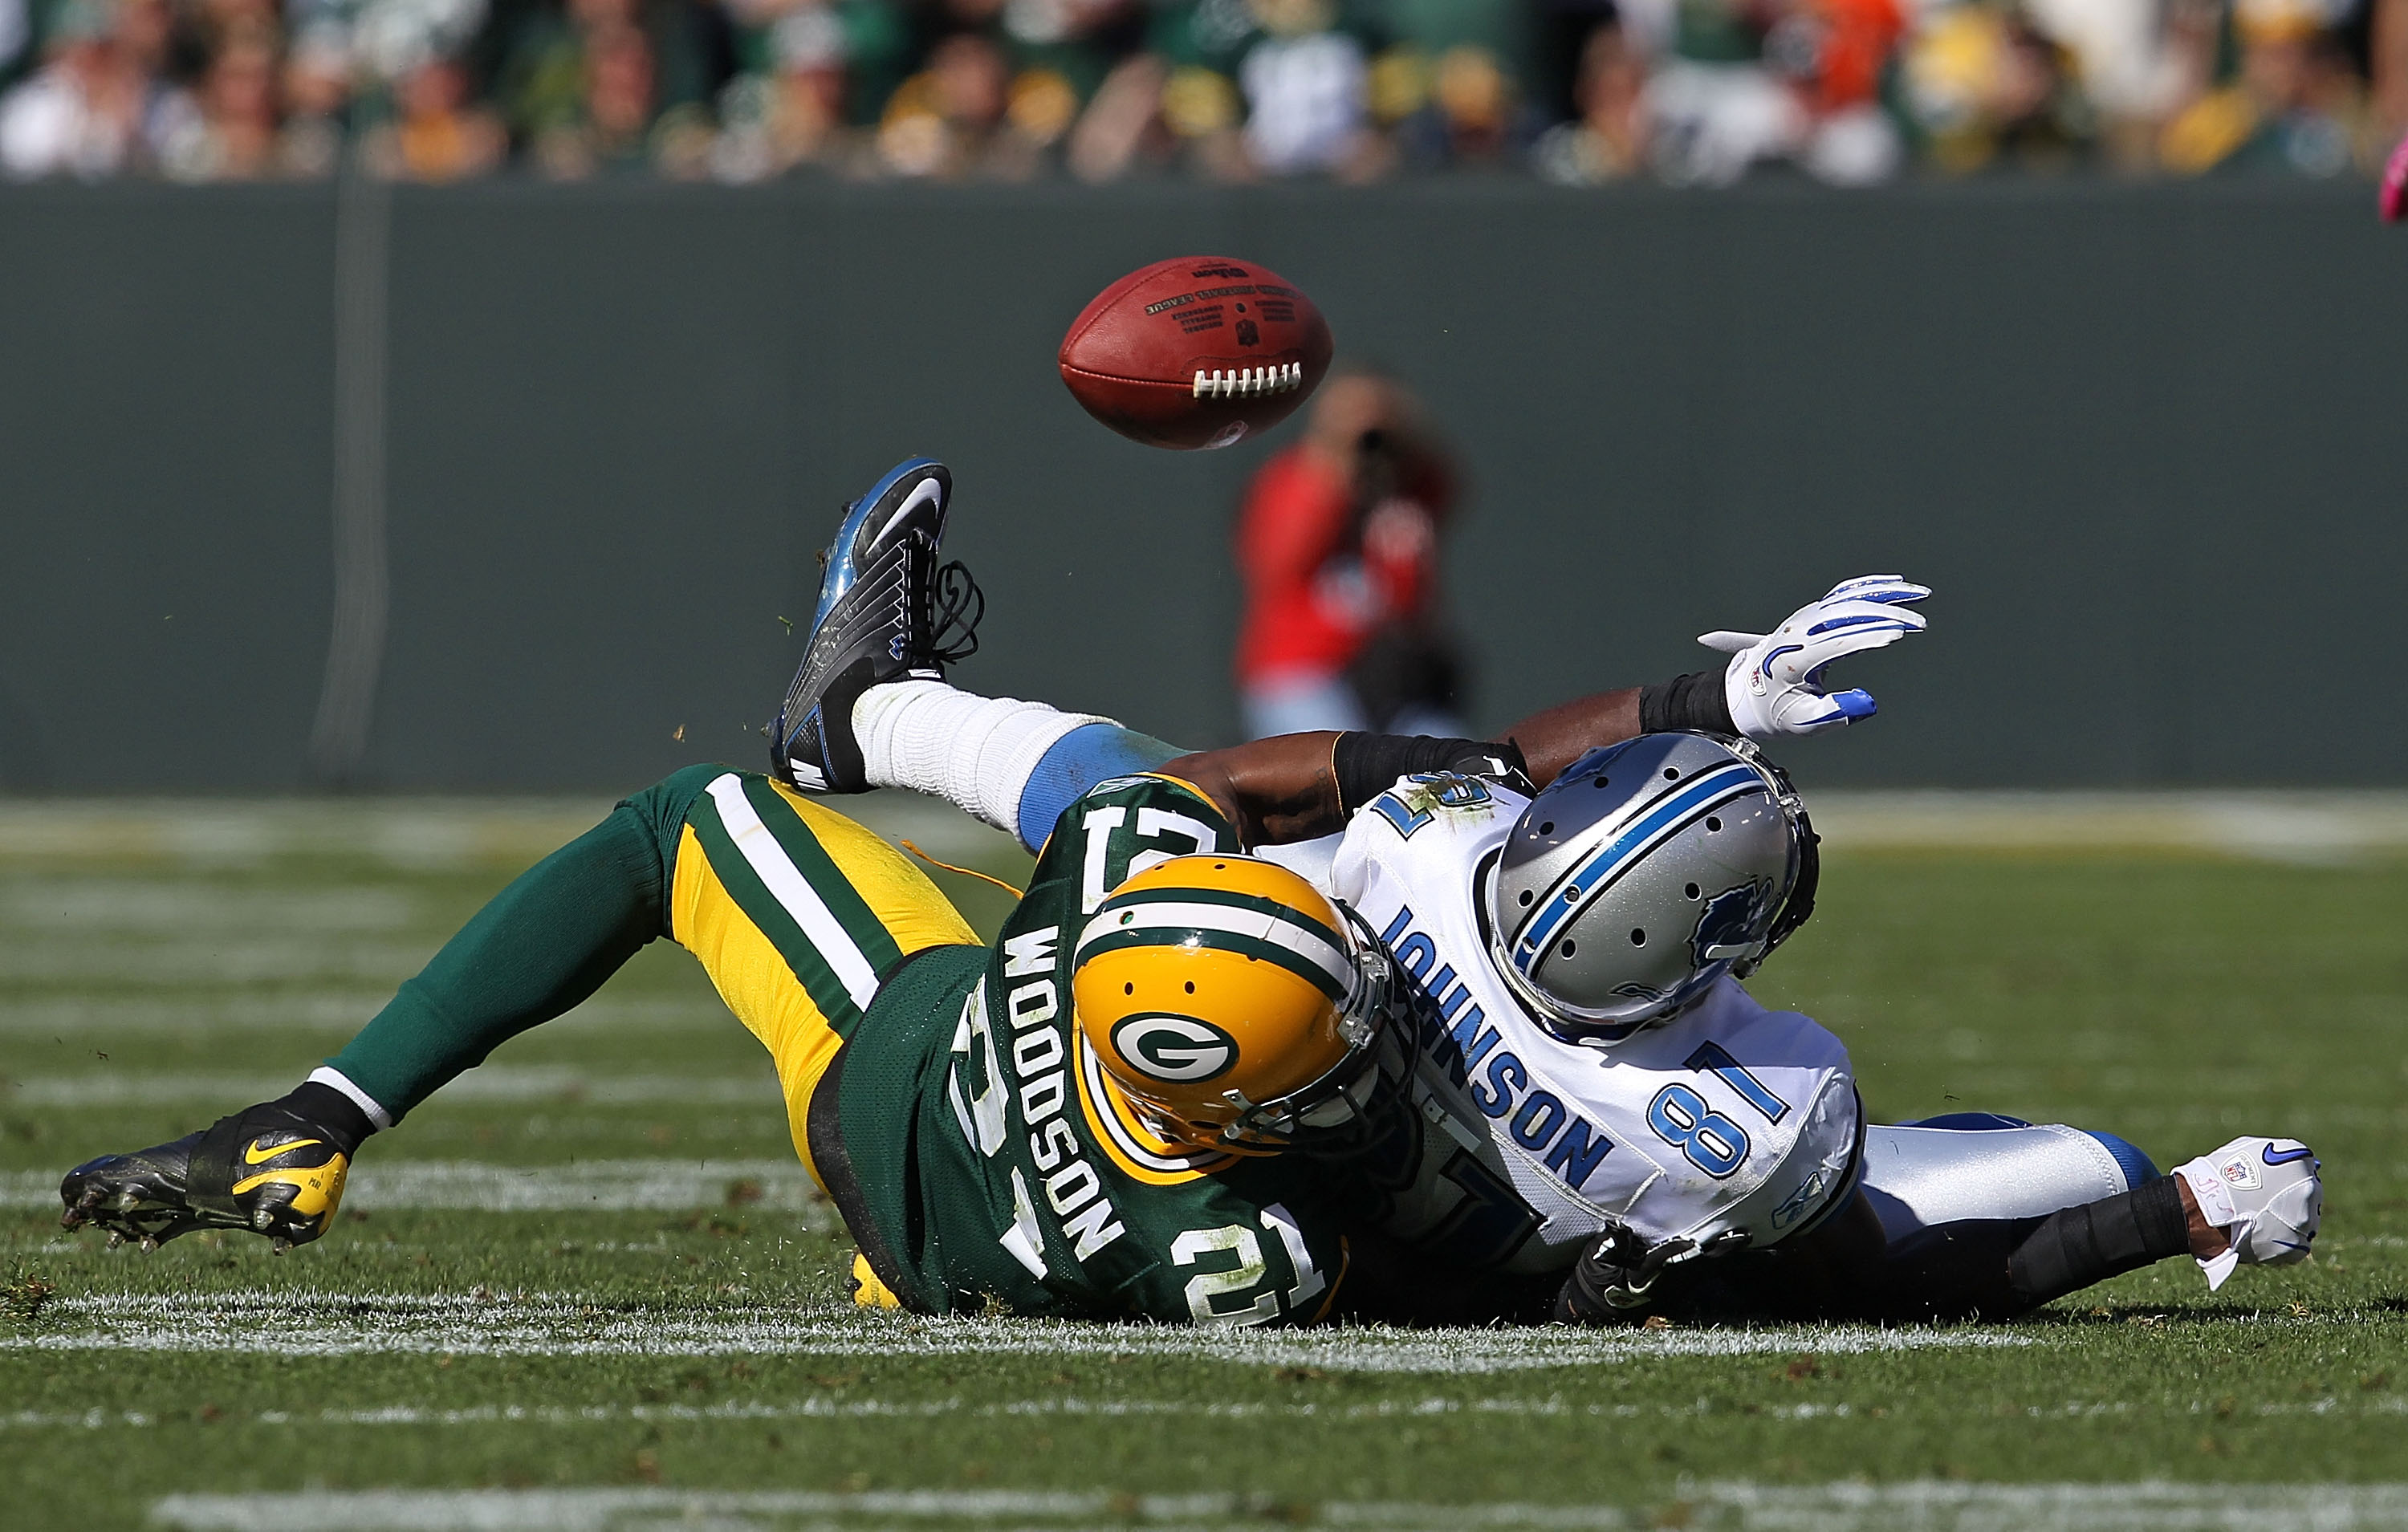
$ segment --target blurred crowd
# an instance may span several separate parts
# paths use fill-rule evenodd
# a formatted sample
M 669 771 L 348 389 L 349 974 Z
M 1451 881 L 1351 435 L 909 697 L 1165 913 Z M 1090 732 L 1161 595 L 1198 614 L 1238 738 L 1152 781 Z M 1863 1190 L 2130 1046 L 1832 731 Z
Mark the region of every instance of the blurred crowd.
M 1166 174 L 1225 181 L 1305 176 L 1360 181 L 1437 169 L 1498 171 L 1583 186 L 1639 176 L 1682 184 L 1727 184 L 1764 165 L 1834 182 L 2084 167 L 2128 175 L 2189 175 L 2240 167 L 2324 177 L 2369 166 L 2408 119 L 2408 0 L 0 0 L 0 170 L 11 178 L 155 176 L 191 181 L 326 176 L 347 162 L 389 178 L 439 182 L 504 172 L 561 179 L 630 173 L 740 182 L 799 173 L 849 178 L 1113 179 Z

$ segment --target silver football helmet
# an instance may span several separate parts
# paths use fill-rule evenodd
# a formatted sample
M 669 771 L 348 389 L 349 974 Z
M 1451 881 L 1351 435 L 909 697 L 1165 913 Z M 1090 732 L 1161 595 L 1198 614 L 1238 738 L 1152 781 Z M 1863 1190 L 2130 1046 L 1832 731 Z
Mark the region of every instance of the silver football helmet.
M 1679 1014 L 1726 973 L 1743 979 L 1811 914 L 1818 877 L 1817 837 L 1787 778 L 1747 740 L 1676 731 L 1643 736 L 1584 754 L 1529 803 L 1487 876 L 1491 951 L 1506 981 L 1555 1035 L 1569 1040 L 1609 1045 Z

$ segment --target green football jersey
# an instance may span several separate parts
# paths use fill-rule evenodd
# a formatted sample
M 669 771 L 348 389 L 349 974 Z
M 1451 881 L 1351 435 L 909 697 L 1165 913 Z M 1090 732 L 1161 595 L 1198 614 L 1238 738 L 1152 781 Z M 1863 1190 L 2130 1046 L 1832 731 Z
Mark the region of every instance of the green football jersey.
M 1256 1324 L 1308 1322 L 1329 1310 L 1347 1254 L 1337 1227 L 1353 1207 L 1352 1180 L 1301 1155 L 1247 1156 L 1177 1152 L 1153 1137 L 1111 1097 L 1071 1014 L 1071 960 L 1082 921 L 1122 880 L 1174 854 L 1239 849 L 1238 838 L 1216 808 L 1193 788 L 1162 777 L 1109 780 L 1065 809 L 995 948 L 941 947 L 906 965 L 879 994 L 848 1044 L 837 1087 L 838 1130 L 872 1229 L 864 1251 L 908 1308 L 936 1313 L 1001 1310 L 1029 1315 Z

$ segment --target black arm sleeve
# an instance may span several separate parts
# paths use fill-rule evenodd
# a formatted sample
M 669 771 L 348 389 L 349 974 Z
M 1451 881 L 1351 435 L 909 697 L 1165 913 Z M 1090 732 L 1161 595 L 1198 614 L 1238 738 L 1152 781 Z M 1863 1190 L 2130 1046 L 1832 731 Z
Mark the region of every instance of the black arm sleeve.
M 1347 732 L 1339 736 L 1332 752 L 1332 767 L 1342 812 L 1349 816 L 1404 777 L 1419 773 L 1449 771 L 1495 779 L 1524 792 L 1531 791 L 1526 760 L 1514 743 Z
M 1689 729 L 1735 737 L 1739 732 L 1730 714 L 1724 688 L 1724 673 L 1720 669 L 1686 674 L 1668 682 L 1641 687 L 1640 714 L 1641 730 L 1649 733 Z

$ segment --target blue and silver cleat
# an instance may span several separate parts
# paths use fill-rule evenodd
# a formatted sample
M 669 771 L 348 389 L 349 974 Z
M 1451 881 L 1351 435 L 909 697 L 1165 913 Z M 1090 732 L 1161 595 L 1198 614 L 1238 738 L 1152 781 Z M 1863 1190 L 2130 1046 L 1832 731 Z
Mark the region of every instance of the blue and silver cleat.
M 807 651 L 772 729 L 772 775 L 807 793 L 860 793 L 869 788 L 852 724 L 853 705 L 869 686 L 912 678 L 942 680 L 944 666 L 973 653 L 983 598 L 961 565 L 938 562 L 950 502 L 951 475 L 941 464 L 915 457 L 899 465 L 848 508 L 824 557 L 824 570 L 809 633 Z

